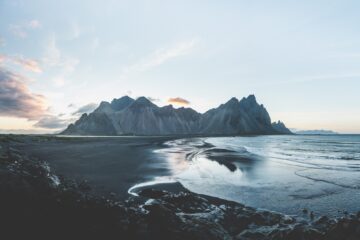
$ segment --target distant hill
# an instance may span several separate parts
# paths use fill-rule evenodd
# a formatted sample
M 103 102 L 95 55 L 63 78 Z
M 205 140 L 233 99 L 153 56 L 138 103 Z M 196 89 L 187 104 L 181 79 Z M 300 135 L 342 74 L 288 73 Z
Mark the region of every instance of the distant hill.
M 299 131 L 294 131 L 295 134 L 314 135 L 329 135 L 338 134 L 338 133 L 331 130 L 297 130 Z
M 84 114 L 74 123 L 69 125 L 61 134 L 68 135 L 183 135 L 195 134 L 206 135 L 229 135 L 252 134 L 291 134 L 291 131 L 281 122 L 272 123 L 269 115 L 264 106 L 258 104 L 254 94 L 240 100 L 233 98 L 218 107 L 201 114 L 190 108 L 175 108 L 171 105 L 159 107 L 143 96 L 135 100 L 127 96 L 115 99 L 111 103 L 102 101 L 98 108 L 89 114 Z

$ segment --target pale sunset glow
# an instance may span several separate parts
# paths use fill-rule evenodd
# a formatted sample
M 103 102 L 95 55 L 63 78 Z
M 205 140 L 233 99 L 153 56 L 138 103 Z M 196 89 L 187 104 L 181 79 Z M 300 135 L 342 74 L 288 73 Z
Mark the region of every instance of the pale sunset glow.
M 358 46 L 360 33 L 358 25 L 360 4 L 356 1 L 330 1 L 273 2 L 268 1 L 250 2 L 245 1 L 215 2 L 173 1 L 169 2 L 149 1 L 38 1 L 6 0 L 0 2 L 0 131 L 9 129 L 57 132 L 78 118 L 72 114 L 88 104 L 92 106 L 126 95 L 134 98 L 146 96 L 159 106 L 171 104 L 175 107 L 190 107 L 202 113 L 225 102 L 232 97 L 241 98 L 250 94 L 255 94 L 259 103 L 264 104 L 274 121 L 281 120 L 291 129 L 329 129 L 342 133 L 360 133 L 359 93 L 360 83 L 359 78 L 360 50 Z

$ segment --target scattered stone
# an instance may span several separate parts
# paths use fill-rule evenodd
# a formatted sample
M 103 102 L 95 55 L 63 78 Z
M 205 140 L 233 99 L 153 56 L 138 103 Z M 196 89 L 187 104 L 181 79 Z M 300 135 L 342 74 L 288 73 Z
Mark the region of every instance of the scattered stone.
M 14 149 L 10 149 L 2 145 L 1 150 L 6 153 L 6 157 L 0 159 L 0 225 L 2 229 L 1 235 L 5 239 L 27 239 L 35 236 L 39 239 L 57 238 L 64 239 L 72 238 L 77 239 L 186 239 L 195 240 L 206 239 L 213 240 L 217 239 L 272 240 L 335 240 L 340 239 L 349 240 L 360 239 L 360 211 L 356 214 L 345 214 L 343 218 L 333 219 L 323 216 L 315 220 L 315 213 L 310 211 L 310 220 L 298 220 L 293 217 L 274 212 L 259 210 L 233 202 L 188 192 L 171 193 L 166 191 L 147 188 L 139 192 L 140 197 L 131 197 L 125 202 L 117 201 L 114 194 L 108 194 L 112 197 L 97 197 L 91 194 L 91 189 L 86 181 L 78 183 L 55 175 L 46 163 L 28 158 Z M 55 186 L 51 177 L 57 177 L 59 184 Z M 308 209 L 303 209 L 303 213 L 308 213 Z
M 161 190 L 149 189 L 144 189 L 142 190 L 138 193 L 138 195 L 143 197 L 156 199 L 161 197 L 165 195 L 166 194 L 165 192 Z

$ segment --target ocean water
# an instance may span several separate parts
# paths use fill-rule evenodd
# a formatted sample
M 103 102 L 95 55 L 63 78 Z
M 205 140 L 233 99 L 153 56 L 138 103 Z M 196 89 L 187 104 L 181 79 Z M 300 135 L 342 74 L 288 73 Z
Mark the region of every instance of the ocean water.
M 178 181 L 191 191 L 218 197 L 243 203 L 249 206 L 280 212 L 292 215 L 301 215 L 304 207 L 318 215 L 338 216 L 343 215 L 345 211 L 350 212 L 360 211 L 360 135 L 325 135 L 319 136 L 299 135 L 285 136 L 224 137 L 183 139 L 166 142 L 167 148 L 155 151 L 165 158 L 168 162 L 173 174 L 170 179 Z

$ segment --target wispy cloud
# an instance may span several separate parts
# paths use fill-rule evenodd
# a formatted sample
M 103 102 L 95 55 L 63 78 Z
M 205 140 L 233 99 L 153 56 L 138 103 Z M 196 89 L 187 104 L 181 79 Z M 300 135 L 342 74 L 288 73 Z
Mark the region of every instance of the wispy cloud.
M 91 43 L 91 47 L 92 51 L 95 51 L 99 46 L 99 38 L 94 38 Z
M 28 80 L 23 76 L 12 72 L 0 66 L 0 116 L 6 116 L 26 118 L 30 120 L 38 119 L 45 114 L 47 108 L 46 103 L 44 96 L 30 92 L 27 85 Z
M 40 128 L 53 129 L 60 129 L 65 127 L 73 120 L 71 119 L 65 119 L 58 116 L 48 115 L 47 115 L 34 124 L 34 127 Z
M 15 36 L 21 38 L 25 38 L 27 37 L 27 33 L 23 27 L 19 25 L 17 25 L 11 24 L 9 27 L 10 32 Z
M 161 99 L 152 97 L 148 97 L 146 98 L 152 102 L 160 102 L 160 100 Z
M 188 41 L 179 42 L 172 46 L 167 48 L 161 48 L 156 50 L 152 53 L 146 57 L 135 63 L 127 66 L 123 70 L 123 76 L 128 74 L 132 72 L 143 72 L 151 69 L 161 65 L 175 58 L 186 55 L 190 54 L 196 45 L 200 41 L 197 39 L 193 39 Z
M 96 109 L 98 105 L 98 104 L 93 103 L 89 103 L 80 107 L 77 110 L 75 104 L 69 104 L 67 108 L 76 109 L 76 111 L 70 114 L 61 113 L 59 114 L 54 114 L 50 113 L 52 112 L 51 108 L 48 108 L 45 115 L 42 116 L 33 126 L 33 127 L 37 128 L 46 129 L 50 129 L 59 130 L 64 128 L 71 123 L 77 120 L 77 118 L 81 115 L 85 113 L 89 113 Z
M 30 20 L 28 23 L 28 27 L 34 29 L 40 28 L 41 26 L 41 24 L 39 20 L 33 19 L 35 20 Z
M 138 64 L 138 68 L 143 71 L 148 69 L 154 67 L 158 66 L 174 58 L 185 55 L 189 54 L 192 50 L 197 42 L 198 41 L 194 39 L 186 42 L 182 42 L 178 43 L 172 47 L 168 48 L 164 48 L 156 50 L 153 54 L 146 59 L 144 59 L 142 63 Z
M 64 73 L 64 74 L 73 72 L 75 68 L 79 63 L 79 59 L 71 57 L 63 54 L 58 47 L 56 41 L 55 37 L 51 37 L 48 42 L 48 43 L 45 48 L 45 52 L 42 60 L 44 64 L 45 64 L 51 67 L 56 67 L 61 68 Z
M 44 63 L 50 66 L 56 66 L 60 65 L 61 59 L 61 53 L 56 44 L 56 41 L 54 37 L 51 37 L 46 46 L 44 55 L 43 60 Z
M 89 113 L 96 109 L 98 105 L 99 104 L 92 103 L 90 103 L 80 107 L 77 111 L 76 111 L 71 115 L 80 115 L 85 113 Z
M 74 39 L 76 39 L 80 37 L 81 33 L 81 30 L 79 24 L 77 22 L 73 22 L 71 25 L 71 36 L 72 34 L 71 38 Z
M 186 106 L 190 104 L 190 101 L 187 100 L 183 98 L 179 97 L 174 97 L 176 98 L 169 98 L 167 101 L 168 103 L 182 106 Z
M 61 87 L 65 85 L 65 80 L 63 76 L 56 76 L 58 77 L 54 77 L 52 80 L 52 81 L 54 84 L 54 86 L 59 87 Z
M 6 45 L 6 42 L 4 38 L 0 37 L 0 47 L 2 47 Z
M 30 71 L 31 71 L 39 73 L 43 71 L 42 70 L 39 65 L 39 64 L 36 60 L 30 59 L 26 59 L 23 57 L 21 56 L 17 56 L 19 57 L 12 57 L 12 61 L 15 63 L 20 65 L 26 69 Z
M 19 65 L 25 69 L 33 72 L 40 73 L 42 72 L 42 70 L 39 64 L 39 62 L 33 59 L 28 59 L 22 56 L 23 55 L 10 56 L 4 55 L 0 55 L 0 63 L 7 61 L 15 64 Z
M 6 58 L 5 55 L 1 55 L 0 53 L 0 64 L 4 62 L 5 62 Z
M 10 32 L 17 37 L 22 38 L 26 38 L 28 34 L 28 30 L 35 29 L 37 29 L 41 27 L 41 24 L 39 20 L 34 19 L 20 24 L 10 24 L 9 27 Z
M 353 72 L 351 73 L 343 73 L 335 74 L 337 73 L 331 74 L 316 75 L 312 75 L 301 77 L 297 77 L 291 78 L 284 80 L 275 81 L 267 82 L 264 81 L 260 83 L 256 83 L 252 85 L 254 86 L 259 86 L 264 87 L 280 85 L 291 84 L 296 84 L 307 83 L 323 81 L 323 82 L 328 81 L 339 81 L 352 80 L 360 77 L 360 72 Z

